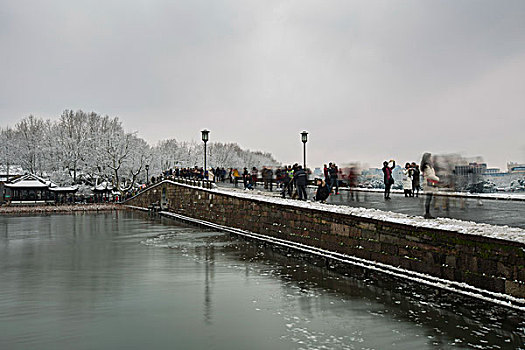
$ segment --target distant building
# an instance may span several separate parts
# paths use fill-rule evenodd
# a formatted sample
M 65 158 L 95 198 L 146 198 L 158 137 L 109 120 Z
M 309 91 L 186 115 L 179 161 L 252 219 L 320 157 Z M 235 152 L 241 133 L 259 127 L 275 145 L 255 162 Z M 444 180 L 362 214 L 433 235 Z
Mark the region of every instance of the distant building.
M 49 201 L 51 201 L 51 197 L 49 189 L 51 182 L 32 174 L 28 174 L 17 178 L 16 178 L 4 184 L 5 188 L 5 192 L 4 197 L 7 202 L 11 204 L 33 203 L 38 204 L 45 204 Z
M 362 175 L 367 176 L 383 176 L 382 169 L 376 168 L 370 168 L 367 170 L 363 170 Z
M 77 187 L 60 187 L 50 181 L 32 174 L 27 174 L 22 176 L 18 176 L 5 183 L 4 184 L 3 200 L 12 205 L 18 205 L 37 204 L 35 205 L 72 201 L 74 194 L 78 189 Z
M 92 188 L 93 193 L 95 202 L 99 203 L 100 202 L 107 202 L 113 200 L 114 196 L 116 196 L 120 194 L 114 190 L 113 185 L 108 182 L 101 182 L 103 183 L 99 184 Z
M 313 174 L 315 177 L 324 178 L 323 170 L 321 168 L 317 167 L 314 170 Z
M 507 163 L 507 168 L 509 173 L 525 173 L 525 164 L 521 164 L 512 162 L 508 162 L 510 163 Z
M 469 176 L 473 174 L 475 175 L 482 174 L 486 173 L 487 168 L 487 164 L 485 163 L 470 163 L 467 165 L 456 165 L 454 171 L 455 169 L 455 174 L 458 176 Z
M 501 174 L 501 169 L 499 168 L 487 168 L 483 174 L 484 175 L 488 175 Z

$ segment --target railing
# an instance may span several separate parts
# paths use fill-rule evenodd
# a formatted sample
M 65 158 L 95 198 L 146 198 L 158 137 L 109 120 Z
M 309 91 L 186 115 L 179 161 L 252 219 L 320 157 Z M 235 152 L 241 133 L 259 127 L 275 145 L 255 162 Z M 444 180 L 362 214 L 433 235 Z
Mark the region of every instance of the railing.
M 169 177 L 163 180 L 171 180 L 171 181 L 179 183 L 208 189 L 211 189 L 216 187 L 215 183 L 209 180 L 201 180 L 189 179 L 181 177 Z
M 165 181 L 170 181 L 182 184 L 198 187 L 206 189 L 212 189 L 218 187 L 214 182 L 207 180 L 203 180 L 191 179 L 179 177 L 170 176 L 163 179 L 142 189 L 138 192 L 128 198 L 124 198 L 120 203 L 123 203 L 127 201 L 132 199 L 148 190 L 156 187 L 160 185 Z

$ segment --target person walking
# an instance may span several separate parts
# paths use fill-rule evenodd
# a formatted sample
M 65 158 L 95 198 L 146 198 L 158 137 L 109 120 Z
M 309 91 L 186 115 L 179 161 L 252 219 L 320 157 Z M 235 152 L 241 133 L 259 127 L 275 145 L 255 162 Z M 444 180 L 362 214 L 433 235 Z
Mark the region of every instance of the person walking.
M 354 165 L 350 167 L 348 178 L 349 192 L 350 190 L 351 199 L 354 200 L 354 193 L 355 195 L 355 200 L 359 202 L 359 192 L 357 191 L 358 183 L 358 170 L 356 165 Z
M 412 162 L 411 166 L 413 170 L 412 182 L 412 186 L 413 196 L 414 196 L 418 197 L 420 188 L 420 177 L 421 173 L 418 165 L 414 162 Z
M 299 200 L 303 200 L 306 201 L 307 199 L 306 189 L 307 181 L 307 177 L 306 173 L 302 167 L 303 166 L 299 165 L 296 172 L 294 172 L 294 176 L 293 176 L 298 195 L 299 199 Z
M 251 174 L 251 183 L 254 189 L 257 185 L 258 175 L 258 169 L 256 167 L 252 167 Z
M 330 188 L 333 192 L 335 186 L 335 194 L 337 195 L 339 194 L 338 189 L 339 189 L 338 178 L 338 168 L 335 163 L 331 163 L 331 165 L 329 169 L 328 168 L 330 179 Z
M 282 171 L 280 167 L 278 167 L 275 172 L 276 186 L 278 189 L 281 188 L 282 180 Z
M 248 188 L 248 184 L 250 179 L 250 174 L 247 168 L 245 167 L 244 166 L 243 173 L 243 179 L 244 189 L 246 189 Z
M 270 168 L 264 168 L 262 176 L 263 176 L 264 184 L 264 188 L 266 189 L 270 188 L 269 189 L 271 193 L 273 190 L 273 170 Z
M 264 190 L 268 188 L 266 180 L 266 171 L 267 169 L 264 165 L 260 172 L 260 177 L 262 180 Z
M 281 194 L 282 198 L 285 198 L 287 191 L 290 198 L 292 194 L 292 186 L 291 181 L 293 177 L 293 171 L 290 166 L 285 166 L 282 173 L 282 185 L 283 183 Z
M 410 163 L 406 162 L 404 170 L 403 168 L 403 178 L 402 183 L 405 197 L 412 197 L 413 195 L 412 190 L 413 170 L 411 167 Z
M 422 157 L 421 164 L 421 170 L 424 178 L 423 187 L 426 196 L 425 205 L 425 211 L 424 218 L 431 219 L 435 218 L 430 214 L 430 206 L 432 199 L 433 195 L 437 190 L 437 185 L 439 181 L 439 177 L 436 176 L 431 155 L 431 153 L 424 153 Z
M 391 187 L 394 183 L 394 180 L 392 172 L 395 167 L 395 160 L 391 159 L 390 162 L 386 161 L 383 162 L 383 166 L 382 170 L 384 175 L 384 181 L 385 187 L 384 198 L 386 199 L 390 199 L 390 193 Z M 389 164 L 392 163 L 391 167 Z
M 330 183 L 329 168 L 325 163 L 324 165 L 323 172 L 325 180 L 325 181 L 328 185 Z M 333 164 L 329 163 L 329 167 L 330 166 Z

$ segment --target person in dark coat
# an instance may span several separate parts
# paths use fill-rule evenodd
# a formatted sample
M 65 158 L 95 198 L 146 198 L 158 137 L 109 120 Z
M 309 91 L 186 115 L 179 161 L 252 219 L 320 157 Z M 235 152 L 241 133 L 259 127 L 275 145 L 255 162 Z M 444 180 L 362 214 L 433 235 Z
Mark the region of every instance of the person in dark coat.
M 325 163 L 324 165 L 323 172 L 325 180 L 325 181 L 328 185 L 330 181 L 329 168 Z M 331 167 L 331 162 L 330 165 Z
M 275 172 L 276 186 L 277 188 L 281 188 L 282 180 L 283 180 L 282 175 L 283 174 L 281 168 L 277 168 Z
M 325 181 L 318 177 L 315 181 L 317 186 L 317 188 L 314 199 L 317 201 L 323 202 L 329 197 L 330 191 Z
M 328 170 L 330 178 L 330 189 L 333 190 L 335 186 L 335 193 L 336 195 L 340 193 L 338 192 L 339 186 L 338 181 L 339 183 L 338 176 L 338 168 L 335 163 L 331 163 L 331 165 L 329 169 Z
M 243 177 L 244 189 L 247 189 L 250 179 L 250 174 L 247 168 L 245 167 L 243 170 Z
M 385 187 L 384 198 L 386 199 L 390 199 L 390 193 L 392 184 L 393 186 L 394 180 L 392 174 L 393 170 L 395 167 L 395 160 L 390 160 L 393 166 L 389 166 L 389 162 L 385 161 L 383 162 L 383 166 L 382 170 L 384 175 L 384 181 Z
M 297 171 L 294 172 L 294 180 L 298 195 L 300 201 L 301 200 L 307 200 L 306 188 L 307 182 L 307 177 L 306 173 L 301 165 L 297 166 Z
M 282 181 L 283 185 L 281 193 L 281 195 L 284 199 L 287 192 L 290 197 L 292 196 L 293 184 L 292 186 L 293 171 L 291 167 L 289 166 L 285 166 L 282 173 Z
M 258 169 L 255 167 L 253 167 L 251 173 L 251 178 L 250 182 L 253 187 L 255 188 L 257 186 L 258 174 Z
M 412 162 L 411 167 L 412 165 L 413 173 L 412 184 L 413 196 L 414 194 L 417 198 L 418 197 L 420 188 L 420 177 L 421 173 L 418 165 L 414 162 Z
M 262 174 L 264 182 L 264 188 L 267 189 L 269 188 L 270 191 L 273 191 L 273 170 L 270 168 L 265 168 L 267 167 L 263 168 L 263 172 Z

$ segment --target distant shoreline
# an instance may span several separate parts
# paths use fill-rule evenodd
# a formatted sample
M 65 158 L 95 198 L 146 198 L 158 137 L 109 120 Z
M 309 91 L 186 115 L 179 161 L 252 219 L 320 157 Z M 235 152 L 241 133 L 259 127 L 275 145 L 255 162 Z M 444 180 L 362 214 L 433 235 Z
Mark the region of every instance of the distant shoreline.
M 112 203 L 106 203 L 102 204 L 84 204 L 62 205 L 33 206 L 8 206 L 0 207 L 0 214 L 24 214 L 55 213 L 86 212 L 109 211 L 123 209 L 120 205 Z

